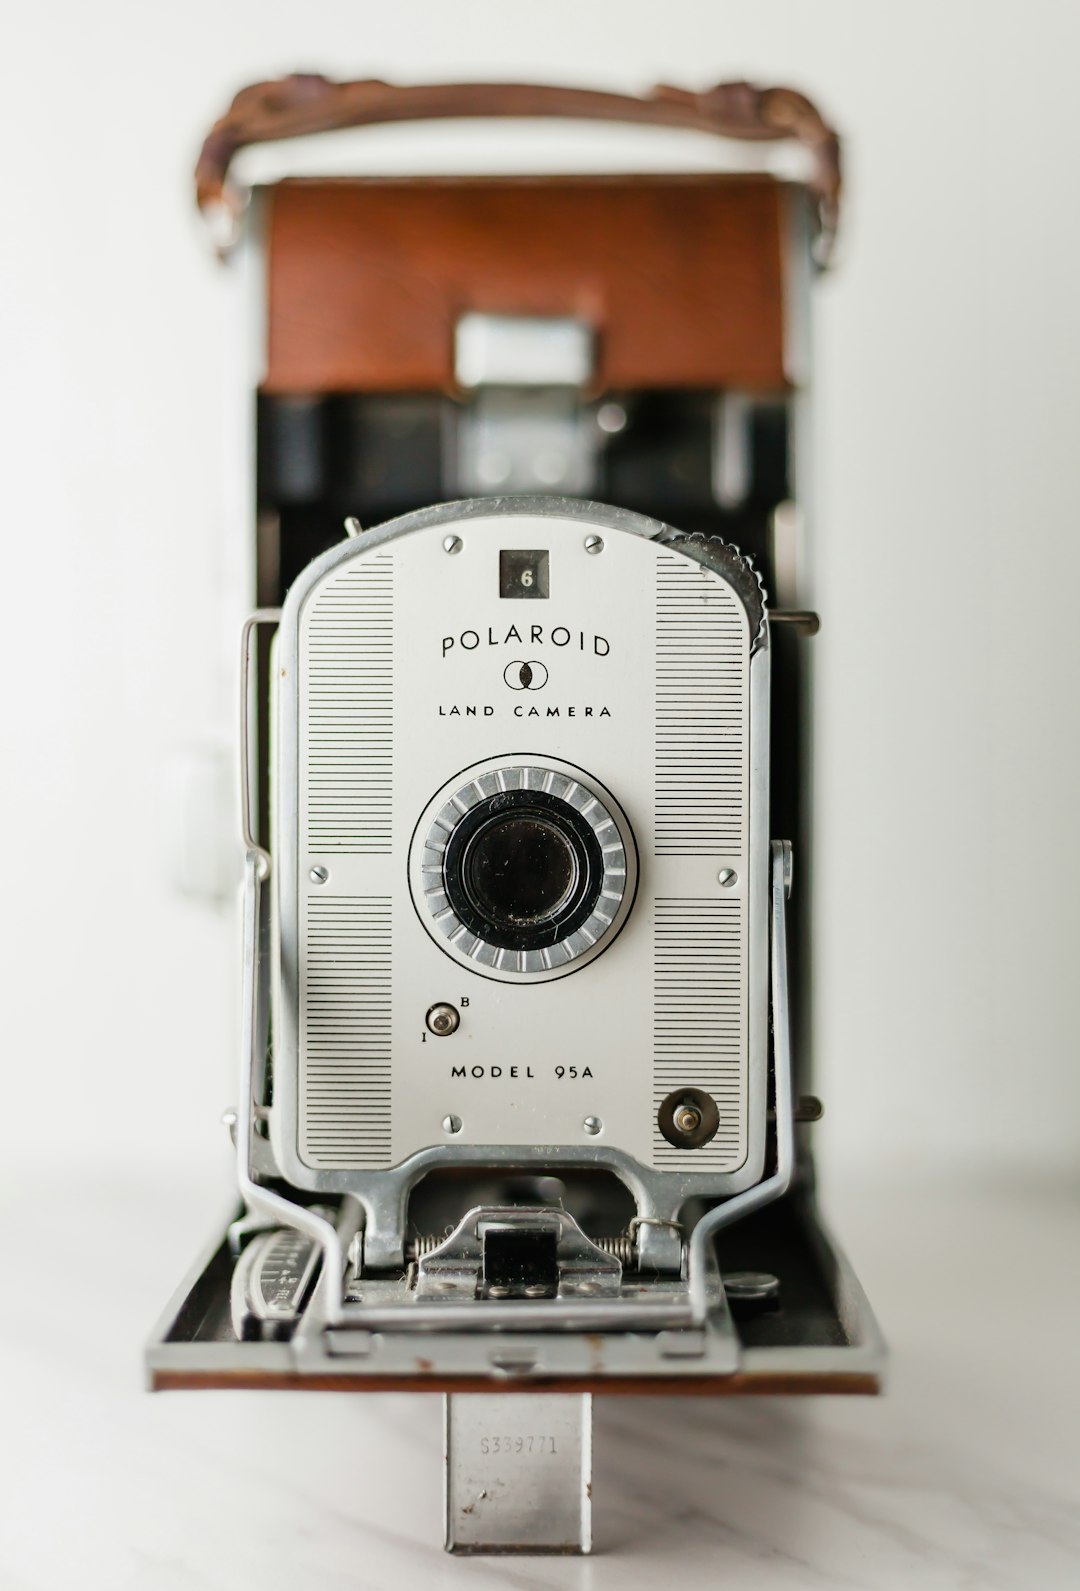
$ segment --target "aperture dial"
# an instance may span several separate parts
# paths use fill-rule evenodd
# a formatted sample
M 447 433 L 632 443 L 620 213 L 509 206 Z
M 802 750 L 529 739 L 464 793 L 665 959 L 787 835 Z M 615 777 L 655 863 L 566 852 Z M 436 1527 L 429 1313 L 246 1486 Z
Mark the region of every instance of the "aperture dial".
M 623 815 L 617 819 L 597 790 L 558 768 L 532 761 L 487 768 L 430 806 L 417 829 L 410 871 L 414 897 L 424 923 L 448 952 L 497 977 L 555 977 L 614 938 L 632 898 L 637 869 L 627 858 L 633 841 Z

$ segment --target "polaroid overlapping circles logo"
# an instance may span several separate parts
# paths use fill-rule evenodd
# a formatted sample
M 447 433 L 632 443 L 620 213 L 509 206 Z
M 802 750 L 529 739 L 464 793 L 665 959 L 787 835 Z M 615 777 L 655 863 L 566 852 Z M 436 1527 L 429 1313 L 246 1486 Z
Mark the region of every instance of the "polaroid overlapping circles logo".
M 547 683 L 549 675 L 545 665 L 537 661 L 514 661 L 507 665 L 503 675 L 505 683 L 513 690 L 521 690 L 534 691 L 542 689 Z

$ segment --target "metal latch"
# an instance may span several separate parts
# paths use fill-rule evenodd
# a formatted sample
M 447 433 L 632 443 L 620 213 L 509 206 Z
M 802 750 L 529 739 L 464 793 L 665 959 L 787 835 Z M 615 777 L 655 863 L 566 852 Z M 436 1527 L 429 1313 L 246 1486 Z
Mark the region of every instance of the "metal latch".
M 564 1210 L 546 1206 L 474 1207 L 441 1244 L 418 1259 L 415 1290 L 418 1298 L 495 1299 L 565 1299 L 587 1297 L 619 1297 L 622 1279 L 622 1263 L 588 1238 L 571 1215 Z

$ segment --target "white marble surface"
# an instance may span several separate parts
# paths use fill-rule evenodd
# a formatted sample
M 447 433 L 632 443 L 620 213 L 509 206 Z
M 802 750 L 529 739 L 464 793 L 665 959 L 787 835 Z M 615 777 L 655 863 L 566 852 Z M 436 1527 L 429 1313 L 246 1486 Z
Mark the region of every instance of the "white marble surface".
M 879 1400 L 596 1400 L 595 1496 L 598 1549 L 592 1559 L 447 1559 L 441 1551 L 440 1400 L 436 1397 L 207 1393 L 149 1396 L 142 1390 L 141 1347 L 157 1313 L 224 1204 L 225 1186 L 161 1176 L 124 1183 L 88 1177 L 77 1192 L 23 1184 L 4 1210 L 6 1294 L 0 1316 L 3 1392 L 0 1498 L 0 1586 L 5 1591 L 340 1591 L 387 1587 L 655 1588 L 1014 1588 L 1041 1591 L 1080 1587 L 1079 1199 L 1075 1190 L 1017 1185 L 962 1192 L 941 1186 L 912 1198 L 898 1185 L 855 1183 L 834 1187 L 828 1212 L 879 1312 L 893 1352 L 888 1396 Z M 19 1209 L 44 1219 L 42 1249 L 12 1231 Z

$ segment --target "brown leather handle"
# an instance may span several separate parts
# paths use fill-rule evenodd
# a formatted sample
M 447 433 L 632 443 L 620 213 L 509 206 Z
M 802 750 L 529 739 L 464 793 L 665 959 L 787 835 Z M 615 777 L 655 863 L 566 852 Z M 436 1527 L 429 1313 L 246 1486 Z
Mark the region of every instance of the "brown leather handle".
M 240 91 L 206 138 L 195 171 L 199 207 L 208 214 L 225 209 L 235 216 L 241 201 L 227 181 L 230 164 L 238 149 L 258 143 L 357 126 L 414 120 L 491 117 L 594 119 L 696 130 L 731 139 L 758 141 L 794 140 L 804 145 L 814 157 L 810 187 L 817 197 L 820 223 L 819 254 L 823 261 L 830 252 L 837 228 L 841 182 L 839 137 L 808 98 L 790 88 L 759 88 L 745 82 L 724 83 L 699 93 L 660 84 L 643 97 L 539 84 L 476 83 L 393 85 L 377 80 L 336 82 L 316 74 L 295 74 L 283 79 L 255 84 Z

